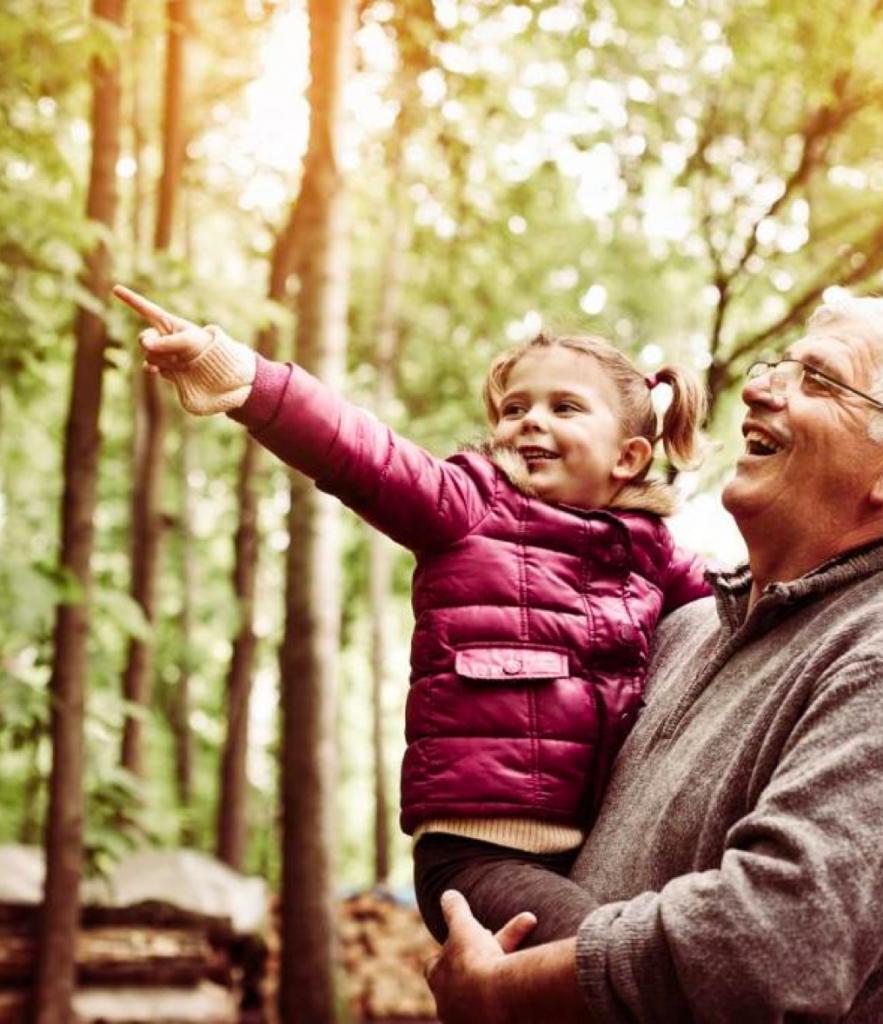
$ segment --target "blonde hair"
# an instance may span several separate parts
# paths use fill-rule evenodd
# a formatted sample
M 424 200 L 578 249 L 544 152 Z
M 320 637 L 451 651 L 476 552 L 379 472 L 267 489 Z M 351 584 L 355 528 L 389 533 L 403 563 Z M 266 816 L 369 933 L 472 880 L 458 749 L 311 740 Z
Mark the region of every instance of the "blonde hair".
M 645 377 L 624 354 L 608 341 L 598 336 L 567 335 L 561 336 L 541 333 L 529 341 L 501 353 L 491 363 L 484 383 L 483 396 L 490 424 L 495 427 L 500 418 L 500 401 L 505 391 L 509 375 L 517 363 L 529 353 L 559 347 L 574 351 L 595 360 L 617 391 L 621 405 L 623 434 L 627 437 L 643 436 L 653 446 L 660 439 L 667 457 L 678 469 L 695 468 L 704 453 L 704 445 L 700 432 L 707 408 L 705 389 L 695 373 L 684 368 L 667 365 L 656 371 L 652 378 Z M 651 386 L 656 382 L 668 384 L 672 391 L 672 399 L 663 417 L 661 432 L 657 433 L 657 416 L 650 397 Z M 635 485 L 644 479 L 650 463 L 630 482 Z

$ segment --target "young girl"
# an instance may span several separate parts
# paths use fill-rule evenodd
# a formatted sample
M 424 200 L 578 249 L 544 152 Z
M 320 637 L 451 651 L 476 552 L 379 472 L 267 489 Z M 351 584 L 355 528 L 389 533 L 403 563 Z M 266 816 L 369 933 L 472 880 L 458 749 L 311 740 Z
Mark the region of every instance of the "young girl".
M 676 466 L 695 459 L 705 397 L 695 376 L 670 366 L 646 378 L 613 346 L 597 337 L 538 337 L 501 355 L 491 365 L 483 391 L 492 433 L 487 446 L 440 461 L 394 433 L 297 366 L 268 362 L 214 327 L 200 327 L 166 311 L 126 288 L 114 291 L 153 326 L 140 335 L 148 367 L 174 382 L 183 407 L 194 414 L 228 412 L 268 448 L 414 553 L 412 669 L 406 716 L 407 749 L 402 770 L 402 828 L 415 837 L 416 887 L 421 913 L 437 939 L 446 934 L 438 900 L 445 888 L 458 888 L 475 904 L 485 926 L 497 929 L 517 911 L 528 909 L 532 884 L 561 887 L 562 916 L 577 922 L 585 909 L 583 893 L 564 876 L 598 806 L 613 759 L 639 712 L 652 631 L 660 615 L 707 593 L 700 561 L 676 548 L 660 517 L 673 510 L 669 487 L 646 479 L 658 430 L 649 392 L 661 380 L 674 392 L 661 429 L 666 454 Z M 532 941 L 541 941 L 562 924 L 546 919 L 535 928 Z

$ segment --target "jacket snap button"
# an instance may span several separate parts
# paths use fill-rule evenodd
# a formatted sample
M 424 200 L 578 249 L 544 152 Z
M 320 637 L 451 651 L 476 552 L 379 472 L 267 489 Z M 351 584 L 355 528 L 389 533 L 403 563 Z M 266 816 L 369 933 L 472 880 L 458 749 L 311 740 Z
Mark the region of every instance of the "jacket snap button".
M 619 638 L 625 643 L 629 643 L 633 642 L 635 638 L 633 628 L 624 625 L 619 628 Z
M 521 670 L 522 664 L 520 659 L 509 659 L 504 663 L 503 667 L 504 673 L 512 675 L 517 673 Z

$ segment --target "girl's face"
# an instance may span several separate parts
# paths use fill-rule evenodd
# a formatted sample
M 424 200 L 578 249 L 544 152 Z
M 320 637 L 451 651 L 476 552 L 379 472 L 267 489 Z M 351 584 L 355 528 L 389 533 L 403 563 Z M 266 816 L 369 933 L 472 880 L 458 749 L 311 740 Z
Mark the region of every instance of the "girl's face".
M 511 370 L 499 406 L 501 416 L 494 430 L 494 441 L 516 448 L 527 464 L 536 493 L 543 500 L 586 508 L 604 507 L 610 503 L 622 486 L 641 471 L 650 457 L 650 445 L 642 438 L 625 438 L 621 424 L 621 404 L 617 390 L 595 358 L 559 345 L 531 351 L 520 359 Z

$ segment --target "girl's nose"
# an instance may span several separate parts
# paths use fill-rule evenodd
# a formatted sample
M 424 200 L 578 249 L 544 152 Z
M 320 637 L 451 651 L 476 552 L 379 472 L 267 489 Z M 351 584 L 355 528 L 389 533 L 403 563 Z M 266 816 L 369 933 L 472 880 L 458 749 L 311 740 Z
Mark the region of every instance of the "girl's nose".
M 523 431 L 543 429 L 545 422 L 545 418 L 542 410 L 535 405 L 533 405 L 526 410 L 521 420 L 521 427 Z

